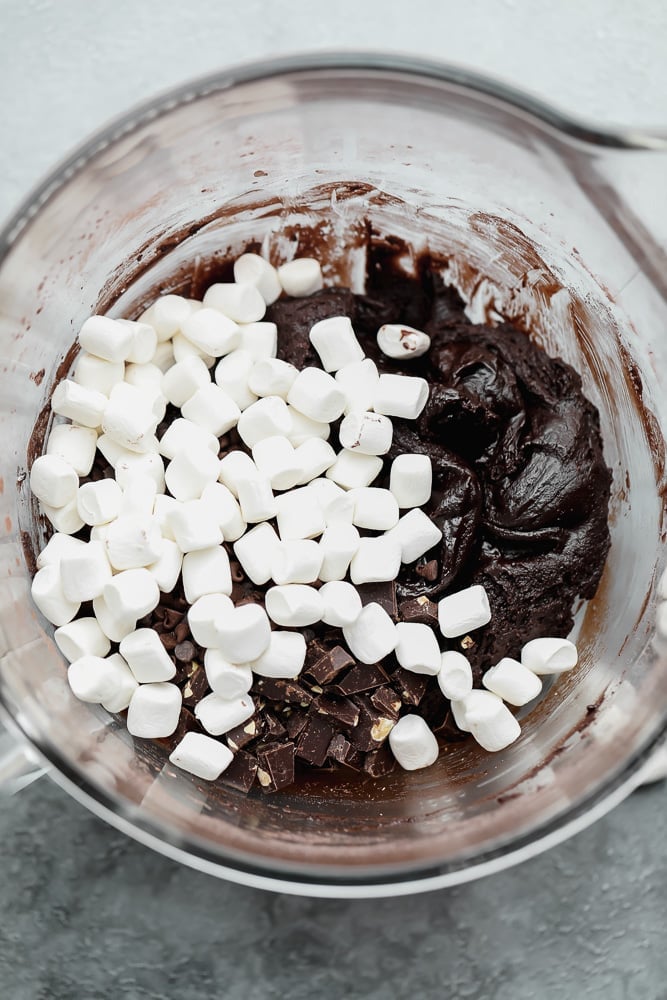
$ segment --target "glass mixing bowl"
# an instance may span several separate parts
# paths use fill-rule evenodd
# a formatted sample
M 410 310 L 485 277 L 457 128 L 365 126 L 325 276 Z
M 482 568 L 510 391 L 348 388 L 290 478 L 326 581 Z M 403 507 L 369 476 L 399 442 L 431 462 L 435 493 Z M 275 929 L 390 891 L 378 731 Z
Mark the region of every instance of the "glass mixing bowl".
M 653 632 L 658 576 L 664 565 L 662 432 L 667 410 L 667 300 L 665 168 L 667 137 L 588 128 L 519 93 L 459 70 L 394 58 L 345 55 L 261 64 L 203 79 L 142 106 L 86 143 L 32 194 L 0 236 L 0 527 L 0 696 L 6 729 L 0 777 L 14 789 L 44 770 L 81 803 L 124 832 L 184 863 L 239 882 L 297 893 L 336 896 L 392 895 L 454 884 L 513 864 L 578 831 L 620 800 L 638 783 L 642 765 L 664 736 L 667 720 L 667 659 Z M 447 748 L 433 768 L 372 781 L 322 778 L 277 796 L 243 795 L 204 784 L 171 767 L 157 748 L 134 739 L 105 712 L 74 700 L 66 684 L 64 663 L 30 597 L 30 553 L 44 536 L 25 482 L 30 452 L 48 425 L 50 389 L 71 363 L 76 331 L 92 311 L 132 315 L 159 289 L 185 290 L 181 269 L 259 239 L 276 262 L 307 251 L 302 228 L 316 228 L 325 253 L 325 272 L 359 287 L 362 257 L 350 251 L 367 222 L 384 234 L 397 234 L 444 255 L 476 318 L 506 314 L 581 372 L 585 390 L 600 409 L 607 461 L 614 471 L 610 557 L 596 598 L 578 610 L 575 634 L 582 665 L 549 689 L 539 706 L 522 720 L 522 739 L 501 754 L 486 755 L 470 742 Z

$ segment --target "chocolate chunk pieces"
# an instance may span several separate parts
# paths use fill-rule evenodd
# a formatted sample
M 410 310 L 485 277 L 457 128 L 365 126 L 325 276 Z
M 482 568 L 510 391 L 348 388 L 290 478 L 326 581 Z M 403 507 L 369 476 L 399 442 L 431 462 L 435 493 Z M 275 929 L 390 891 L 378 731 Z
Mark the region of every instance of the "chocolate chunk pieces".
M 292 708 L 290 712 L 284 714 L 283 719 L 286 730 L 289 738 L 293 740 L 298 736 L 306 724 L 308 717 L 307 711 Z
M 193 707 L 208 693 L 209 689 L 208 679 L 204 667 L 194 662 L 190 670 L 189 668 L 187 679 L 182 690 L 183 700 L 183 704 L 189 707 Z
M 401 603 L 399 609 L 399 616 L 402 621 L 421 623 L 436 626 L 438 625 L 438 605 L 424 596 L 420 596 Z
M 380 749 L 367 753 L 364 758 L 363 767 L 364 772 L 375 778 L 383 776 L 390 773 L 395 769 L 396 761 L 388 746 L 385 744 Z
M 230 749 L 235 753 L 255 740 L 263 734 L 263 725 L 260 717 L 257 714 L 244 723 L 228 731 L 225 738 Z
M 332 688 L 332 692 L 338 694 L 346 696 L 365 691 L 386 684 L 388 680 L 388 676 L 382 667 L 378 664 L 357 664 Z
M 345 669 L 356 662 L 342 646 L 335 646 L 330 650 L 324 651 L 322 656 L 306 667 L 306 672 L 317 684 L 324 685 L 330 683 Z
M 294 780 L 294 762 L 295 750 L 294 743 L 288 742 L 270 744 L 264 747 L 257 755 L 258 777 L 262 789 L 266 792 L 277 791 L 292 784 Z
M 350 742 L 342 733 L 338 733 L 331 742 L 329 748 L 329 756 L 338 763 L 346 765 L 357 771 L 361 771 L 364 763 L 365 755 L 353 747 Z
M 264 708 L 262 715 L 264 722 L 266 735 L 272 737 L 279 737 L 286 734 L 286 728 L 278 718 L 274 712 L 266 708 Z
M 356 695 L 355 701 L 361 711 L 357 726 L 349 730 L 347 735 L 353 747 L 363 752 L 367 752 L 378 749 L 384 742 L 395 724 L 395 719 L 385 716 L 375 707 L 366 695 Z
M 314 706 L 319 714 L 329 717 L 345 726 L 354 726 L 358 723 L 360 711 L 358 707 L 350 699 L 342 697 L 338 698 L 327 694 L 322 694 L 315 699 Z
M 436 559 L 433 559 L 423 563 L 418 564 L 415 568 L 415 572 L 420 576 L 429 582 L 435 581 L 438 577 L 438 563 Z
M 254 690 L 259 694 L 272 701 L 283 702 L 300 705 L 305 708 L 310 705 L 313 699 L 312 695 L 296 682 L 281 679 L 259 678 L 255 684 Z
M 301 733 L 296 746 L 296 755 L 313 766 L 322 766 L 327 758 L 329 746 L 334 736 L 334 730 L 320 715 L 311 715 Z
M 362 604 L 377 603 L 396 621 L 398 617 L 398 611 L 396 595 L 396 585 L 395 581 L 386 581 L 384 582 L 375 582 L 357 585 L 357 590 L 361 598 Z
M 398 719 L 402 702 L 401 698 L 391 686 L 383 686 L 378 688 L 370 695 L 370 699 L 374 706 L 389 717 Z
M 232 761 L 221 776 L 221 781 L 226 785 L 246 793 L 250 790 L 255 781 L 257 770 L 257 761 L 249 754 L 241 750 L 235 754 Z
M 392 673 L 392 684 L 404 703 L 413 706 L 418 706 L 426 691 L 428 684 L 428 676 L 417 674 L 399 667 Z

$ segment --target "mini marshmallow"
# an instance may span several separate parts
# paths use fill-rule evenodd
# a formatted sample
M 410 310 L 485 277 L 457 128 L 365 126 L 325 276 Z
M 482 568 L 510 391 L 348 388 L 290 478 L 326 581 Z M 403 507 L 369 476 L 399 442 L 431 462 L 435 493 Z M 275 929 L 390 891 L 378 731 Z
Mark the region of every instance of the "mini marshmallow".
M 182 334 L 188 341 L 201 351 L 210 356 L 217 358 L 227 354 L 239 347 L 241 338 L 238 324 L 215 308 L 205 307 L 191 314 L 182 324 Z
M 216 436 L 220 437 L 236 425 L 241 415 L 241 411 L 229 394 L 217 384 L 211 383 L 198 389 L 183 405 L 181 409 L 184 418 L 189 420 Z
M 344 449 L 338 454 L 335 462 L 327 471 L 325 475 L 346 490 L 361 487 L 368 487 L 382 470 L 383 463 L 381 458 L 374 456 L 368 456 Z
M 93 612 L 103 633 L 113 642 L 119 642 L 136 628 L 136 618 L 129 615 L 118 614 L 110 609 L 103 596 L 93 599 Z
M 566 639 L 545 637 L 531 640 L 523 646 L 521 653 L 521 663 L 534 673 L 540 675 L 560 674 L 573 668 L 578 663 L 578 655 L 576 647 L 572 642 Z
M 302 487 L 276 497 L 277 525 L 281 540 L 314 538 L 322 534 L 326 526 L 322 510 L 313 493 L 306 487 Z
M 505 748 L 515 741 L 521 734 L 520 725 L 502 700 L 495 695 L 487 692 L 488 698 L 471 700 L 474 691 L 464 699 L 466 724 L 474 739 L 488 752 L 496 752 Z
M 151 362 L 164 373 L 174 364 L 175 359 L 173 345 L 169 340 L 158 344 Z
M 343 627 L 343 636 L 353 656 L 362 663 L 369 664 L 376 663 L 384 657 L 393 652 L 398 641 L 398 634 L 395 626 L 389 615 L 379 604 L 373 602 L 364 606 L 356 620 L 351 625 Z
M 242 515 L 239 505 L 229 489 L 220 482 L 216 482 L 206 487 L 202 493 L 201 500 L 212 510 L 221 530 L 225 542 L 234 542 L 243 535 L 247 528 L 247 524 Z
M 108 533 L 108 524 L 103 524 L 101 525 L 95 525 L 90 528 L 90 541 L 98 541 L 106 544 L 106 540 Z
M 266 311 L 266 304 L 261 294 L 254 283 L 247 283 L 236 282 L 232 283 L 216 283 L 208 287 L 203 299 L 204 308 L 216 310 L 237 323 L 251 323 L 261 321 Z
M 257 474 L 246 478 L 241 476 L 237 483 L 239 503 L 243 518 L 248 523 L 256 523 L 267 520 L 275 516 L 277 507 L 276 502 L 269 479 Z
M 273 622 L 284 627 L 302 627 L 311 625 L 321 620 L 322 610 L 322 601 L 318 591 L 312 587 L 299 584 L 290 584 L 283 586 L 274 586 L 267 591 L 265 597 L 266 611 Z
M 246 479 L 258 475 L 258 470 L 251 457 L 244 452 L 238 450 L 230 452 L 221 459 L 218 479 L 220 483 L 227 487 L 234 497 L 238 499 L 238 479 Z
M 197 444 L 203 444 L 218 457 L 219 443 L 216 436 L 191 421 L 184 418 L 176 418 L 168 427 L 159 442 L 159 453 L 170 461 L 179 453 L 190 449 Z
M 284 400 L 277 396 L 268 396 L 259 399 L 240 414 L 237 425 L 238 433 L 247 447 L 252 448 L 262 439 L 273 436 L 283 436 L 288 437 L 292 425 L 291 418 Z
M 63 655 L 70 663 L 86 655 L 105 657 L 110 649 L 110 642 L 97 621 L 95 617 L 84 617 L 75 620 L 56 629 L 54 633 L 54 641 Z
M 411 713 L 400 718 L 389 734 L 388 740 L 392 752 L 400 767 L 406 770 L 417 770 L 431 766 L 437 760 L 439 751 L 437 739 L 423 718 L 415 714 Z
M 371 409 L 376 395 L 379 383 L 379 375 L 376 364 L 370 358 L 347 365 L 336 373 L 336 381 L 346 397 L 345 414 L 356 411 L 364 412 Z
M 342 495 L 331 500 L 324 508 L 324 516 L 327 527 L 336 524 L 342 523 L 351 525 L 353 520 L 355 507 L 355 490 L 346 492 L 342 490 Z
M 464 698 L 473 690 L 473 677 L 471 665 L 463 654 L 454 650 L 448 650 L 441 653 L 440 668 L 438 675 L 438 684 L 444 696 L 453 701 L 458 701 Z
M 431 338 L 424 332 L 406 325 L 396 324 L 384 324 L 379 329 L 377 335 L 377 342 L 380 349 L 385 355 L 391 358 L 401 360 L 408 360 L 422 356 L 430 349 Z
M 111 362 L 124 362 L 128 357 L 132 348 L 134 336 L 134 331 L 131 324 L 99 315 L 93 315 L 86 320 L 81 328 L 78 339 L 82 348 L 91 354 Z
M 391 447 L 393 432 L 393 426 L 388 417 L 369 411 L 364 412 L 352 411 L 343 419 L 340 427 L 339 438 L 341 445 L 348 450 L 367 455 L 385 455 Z
M 169 517 L 172 512 L 180 507 L 180 502 L 169 496 L 164 494 L 157 494 L 154 501 L 153 510 L 153 518 L 159 529 L 164 540 L 175 541 L 173 533 L 169 521 Z
M 328 524 L 319 542 L 322 558 L 319 577 L 322 581 L 328 582 L 343 580 L 349 568 L 351 560 L 359 548 L 360 540 L 359 532 L 353 525 L 342 522 Z
M 188 611 L 188 621 L 193 639 L 199 645 L 206 648 L 216 647 L 217 639 L 217 630 L 216 623 L 220 617 L 233 609 L 233 604 L 230 598 L 224 595 L 213 593 L 201 597 L 192 604 Z
M 397 541 L 401 550 L 401 562 L 408 564 L 414 562 L 440 542 L 442 538 L 442 532 L 421 509 L 415 508 L 410 510 L 400 518 L 396 526 L 386 533 Z
M 206 696 L 194 706 L 194 714 L 206 731 L 214 736 L 219 736 L 247 721 L 255 712 L 255 706 L 250 696 L 229 700 L 214 693 Z
M 86 654 L 70 663 L 67 674 L 69 686 L 76 697 L 80 700 L 88 703 L 99 704 L 117 696 L 119 688 L 125 686 L 124 667 L 113 657 L 104 658 L 96 655 Z
M 127 663 L 135 678 L 140 683 L 147 683 L 170 680 L 175 676 L 176 670 L 174 663 L 164 647 L 157 633 L 151 628 L 140 628 L 125 636 L 120 643 L 120 652 Z
M 97 428 L 101 426 L 103 414 L 108 403 L 108 398 L 100 392 L 79 385 L 74 381 L 67 379 L 58 383 L 53 392 L 51 399 L 51 407 L 53 412 L 69 419 L 73 422 L 91 428 Z
M 196 345 L 181 333 L 177 333 L 173 338 L 171 342 L 171 347 L 174 361 L 177 363 L 191 357 L 197 357 L 201 359 L 209 370 L 215 362 L 216 357 Z M 229 342 L 231 344 L 236 342 L 236 334 Z M 230 350 L 233 349 L 230 345 Z
M 217 481 L 220 465 L 219 459 L 206 447 L 199 443 L 186 451 L 180 452 L 169 463 L 165 471 L 165 484 L 175 499 L 183 502 L 200 498 L 205 488 Z
M 215 513 L 208 504 L 201 500 L 191 500 L 179 505 L 167 513 L 167 521 L 176 542 L 184 553 L 204 549 L 221 544 L 223 540 L 219 524 Z
M 83 351 L 77 356 L 75 368 L 72 379 L 81 386 L 99 392 L 108 397 L 114 386 L 125 378 L 125 365 L 123 361 L 111 362 Z
M 33 494 L 46 505 L 55 508 L 62 508 L 76 499 L 79 483 L 79 479 L 73 467 L 60 457 L 46 454 L 39 457 L 32 464 L 30 475 L 30 486 Z
M 336 499 L 346 495 L 346 491 L 329 479 L 321 477 L 318 477 L 310 482 L 307 487 L 313 494 L 323 509 L 331 502 Z
M 278 299 L 282 290 L 276 269 L 269 262 L 257 254 L 247 253 L 240 256 L 234 263 L 233 270 L 235 282 L 254 286 L 259 292 L 266 305 L 270 305 Z
M 122 324 L 129 326 L 132 332 L 132 340 L 130 348 L 125 360 L 130 363 L 140 365 L 151 362 L 157 347 L 158 340 L 156 331 L 150 324 L 143 322 L 119 320 Z
M 126 409 L 132 411 L 140 407 L 148 409 L 157 422 L 163 419 L 166 411 L 166 400 L 161 391 L 160 387 L 133 384 L 128 381 L 118 382 L 113 388 L 109 396 L 109 403 L 119 410 Z
M 511 705 L 519 707 L 527 704 L 540 694 L 542 687 L 542 682 L 537 674 L 521 663 L 509 657 L 504 657 L 497 664 L 486 671 L 482 678 L 482 682 L 485 688 L 498 696 Z
M 226 392 L 242 412 L 259 398 L 249 387 L 248 382 L 255 362 L 249 351 L 237 349 L 221 359 L 215 368 L 215 380 L 217 385 Z
M 53 563 L 38 570 L 32 581 L 31 590 L 33 600 L 38 609 L 49 622 L 56 626 L 62 626 L 68 624 L 78 613 L 80 606 L 80 602 L 66 598 L 63 589 L 59 564 Z
M 335 316 L 318 321 L 310 328 L 309 339 L 319 356 L 323 367 L 326 372 L 335 372 L 348 365 L 360 362 L 364 359 L 364 352 L 358 341 L 349 318 L 345 316 Z
M 311 583 L 317 580 L 322 560 L 322 554 L 318 543 L 312 540 L 299 539 L 279 542 L 277 546 L 273 549 L 271 563 L 271 576 L 277 585 L 282 585 L 297 583 Z
M 169 756 L 170 763 L 202 780 L 215 781 L 223 773 L 233 760 L 233 753 L 225 744 L 201 733 L 187 732 Z
M 123 447 L 131 451 L 144 452 L 156 449 L 155 431 L 158 423 L 158 419 L 151 408 L 151 401 L 145 397 L 141 390 L 137 389 L 132 405 L 128 405 L 126 391 L 121 398 L 113 393 L 104 410 L 101 423 L 103 432 Z M 130 390 L 136 388 L 126 385 L 124 390 Z
M 74 552 L 87 544 L 79 539 L 72 538 L 71 535 L 55 532 L 37 557 L 36 564 L 38 569 L 54 564 L 59 565 L 61 559 L 66 553 Z
M 150 572 L 144 568 L 138 568 L 120 572 L 105 584 L 102 596 L 111 614 L 123 620 L 140 619 L 153 610 L 159 602 L 160 596 L 158 586 Z M 101 621 L 100 626 L 106 631 Z
M 392 528 L 398 523 L 399 517 L 398 505 L 394 496 L 389 490 L 373 487 L 362 487 L 354 490 L 355 507 L 352 522 L 357 527 L 371 530 L 384 531 Z
M 87 483 L 79 487 L 76 498 L 78 512 L 83 522 L 90 526 L 105 524 L 116 518 L 120 512 L 123 494 L 120 485 L 114 480 L 109 478 Z
M 153 512 L 155 499 L 157 493 L 155 481 L 150 475 L 139 474 L 128 478 L 122 491 L 119 516 L 132 515 L 151 516 Z
M 162 537 L 158 524 L 152 516 L 124 515 L 109 524 L 105 542 L 106 555 L 114 570 L 128 570 L 147 566 L 153 563 L 160 557 L 162 549 Z
M 298 370 L 294 365 L 276 358 L 266 358 L 255 362 L 249 377 L 248 382 L 251 391 L 259 397 L 265 397 L 274 395 L 286 399 L 291 388 L 298 375 Z
M 127 729 L 131 735 L 140 738 L 153 739 L 166 738 L 174 733 L 178 725 L 182 702 L 181 692 L 175 684 L 166 682 L 140 685 L 133 695 L 128 708 Z
M 99 541 L 90 541 L 81 548 L 63 556 L 59 565 L 63 592 L 68 600 L 75 602 L 91 601 L 102 594 L 106 583 L 111 580 L 112 574 L 103 543 Z
M 138 688 L 138 684 L 124 659 L 118 652 L 106 658 L 107 670 L 114 683 L 112 692 L 107 694 L 102 703 L 103 708 L 111 713 L 119 713 L 128 707 L 134 693 Z
M 277 356 L 277 325 L 272 322 L 263 321 L 240 326 L 240 348 L 250 354 L 254 361 Z
M 304 485 L 319 477 L 335 463 L 336 453 L 328 442 L 317 438 L 312 438 L 299 445 L 295 452 L 296 458 L 299 468 L 299 477 L 295 485 Z
M 445 597 L 438 602 L 438 619 L 441 632 L 447 638 L 453 638 L 464 635 L 489 623 L 491 616 L 488 598 L 484 587 L 480 585 L 475 585 Z
M 424 408 L 428 399 L 429 391 L 428 384 L 425 379 L 419 377 L 382 373 L 380 377 L 373 403 L 374 410 L 385 415 L 398 417 L 415 421 Z
M 290 389 L 287 396 L 287 402 L 312 420 L 323 423 L 327 423 L 337 419 L 342 415 L 346 402 L 346 397 L 332 376 L 318 368 L 304 368 L 299 372 Z
M 130 363 L 125 366 L 125 382 L 151 395 L 154 399 L 154 406 L 156 406 L 156 397 L 160 397 L 160 404 L 163 416 L 167 401 L 163 391 L 163 373 L 159 367 L 150 361 L 142 363 Z
M 97 438 L 97 449 L 101 454 L 109 463 L 115 469 L 119 461 L 131 455 L 138 454 L 123 447 L 106 434 L 100 434 Z
M 217 593 L 225 595 L 230 595 L 232 591 L 232 584 L 229 558 L 225 549 L 220 544 L 212 547 L 188 552 L 184 555 L 182 565 L 182 574 L 185 596 L 188 603 L 192 604 L 202 596 Z
M 159 453 L 151 451 L 143 454 L 128 452 L 119 457 L 115 465 L 115 478 L 120 487 L 126 491 L 129 484 L 138 477 L 148 477 L 153 480 L 156 493 L 163 493 L 165 489 L 165 482 L 164 463 Z
M 217 622 L 218 639 L 216 645 L 224 657 L 233 663 L 247 663 L 259 657 L 269 645 L 271 631 L 267 613 L 263 607 L 258 604 L 244 604 L 222 613 Z
M 350 578 L 354 584 L 389 581 L 396 579 L 400 570 L 401 560 L 401 553 L 400 546 L 396 540 L 387 535 L 371 538 L 361 538 L 358 548 L 351 561 L 350 568 Z
M 358 618 L 362 608 L 362 603 L 358 591 L 349 583 L 341 581 L 331 581 L 326 583 L 320 588 L 319 592 L 323 607 L 322 614 L 322 621 L 330 626 L 343 627 L 351 625 Z
M 402 454 L 395 458 L 391 467 L 389 488 L 395 497 L 400 508 L 409 508 L 420 507 L 430 499 L 432 488 L 432 466 L 430 457 L 426 455 L 412 454 Z
M 163 538 L 161 556 L 153 563 L 149 564 L 147 568 L 155 580 L 162 593 L 170 593 L 175 587 L 182 569 L 183 555 L 175 541 Z
M 211 380 L 209 371 L 203 360 L 199 356 L 191 355 L 178 362 L 168 369 L 162 376 L 162 392 L 167 400 L 172 404 L 180 408 L 194 395 L 197 390 L 209 384 Z
M 97 440 L 97 434 L 94 429 L 67 423 L 54 425 L 51 429 L 47 443 L 46 454 L 60 458 L 73 468 L 77 476 L 87 476 L 91 471 L 95 456 Z
M 273 553 L 280 541 L 273 527 L 264 522 L 251 529 L 234 543 L 234 553 L 245 573 L 253 583 L 259 586 L 266 584 L 271 577 L 271 573 Z
M 267 479 L 274 490 L 287 490 L 292 488 L 301 477 L 302 468 L 294 448 L 286 437 L 280 436 L 271 436 L 258 441 L 252 449 L 252 456 L 261 476 Z
M 303 414 L 293 406 L 288 405 L 287 409 L 291 420 L 291 428 L 287 435 L 288 438 L 295 448 L 314 438 L 317 439 L 328 440 L 330 433 L 330 423 L 313 420 Z
M 249 665 L 243 664 L 232 664 L 223 656 L 219 649 L 211 648 L 206 650 L 204 658 L 205 669 L 208 682 L 213 692 L 223 698 L 230 700 L 241 698 L 249 692 L 253 682 L 252 671 Z
M 451 708 L 455 723 L 460 730 L 467 733 L 471 731 L 468 719 L 468 712 L 480 709 L 483 713 L 485 702 L 488 702 L 488 708 L 494 710 L 498 702 L 502 700 L 487 690 L 473 689 L 460 700 L 452 700 Z
M 282 679 L 293 679 L 299 676 L 305 661 L 307 645 L 304 637 L 300 632 L 272 631 L 267 649 L 255 660 L 250 665 L 252 672 L 262 677 Z
M 151 323 L 157 333 L 159 341 L 163 342 L 168 340 L 181 330 L 183 322 L 197 309 L 194 303 L 180 295 L 168 294 L 157 298 L 148 311 L 148 316 L 144 315 L 141 320 Z
M 306 296 L 322 289 L 323 285 L 322 271 L 319 262 L 313 258 L 298 258 L 280 266 L 277 270 L 278 277 L 283 290 L 288 295 L 294 297 Z
M 399 622 L 396 626 L 398 638 L 395 654 L 400 666 L 415 673 L 434 676 L 439 673 L 441 666 L 441 654 L 437 639 L 432 629 L 426 624 L 410 622 Z
M 39 506 L 40 512 L 46 516 L 56 531 L 62 533 L 71 535 L 77 532 L 82 528 L 84 523 L 78 512 L 76 500 L 73 500 L 61 508 L 54 508 L 41 502 Z

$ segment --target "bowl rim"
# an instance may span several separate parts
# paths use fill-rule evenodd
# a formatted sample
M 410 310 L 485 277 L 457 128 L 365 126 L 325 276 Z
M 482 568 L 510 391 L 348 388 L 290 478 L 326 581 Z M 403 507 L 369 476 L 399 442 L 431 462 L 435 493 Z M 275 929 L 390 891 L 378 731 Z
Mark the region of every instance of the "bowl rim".
M 17 720 L 0 686 L 0 720 L 19 741 L 27 740 L 44 762 L 50 777 L 76 801 L 123 833 L 170 858 L 208 874 L 249 886 L 299 895 L 338 898 L 365 898 L 403 895 L 457 885 L 499 871 L 530 858 L 580 832 L 618 804 L 641 783 L 641 770 L 667 735 L 667 719 L 616 773 L 608 776 L 592 792 L 541 825 L 534 827 L 508 844 L 484 851 L 472 859 L 453 863 L 421 865 L 404 870 L 348 872 L 342 874 L 314 865 L 305 865 L 301 871 L 281 870 L 273 862 L 263 865 L 212 851 L 204 842 L 182 836 L 175 828 L 163 827 L 130 809 L 84 778 L 59 756 L 58 750 Z M 667 130 L 645 130 L 628 127 L 603 128 L 565 113 L 532 94 L 494 78 L 458 66 L 401 55 L 366 51 L 336 52 L 325 51 L 245 63 L 180 84 L 142 102 L 98 130 L 61 161 L 27 195 L 0 231 L 0 268 L 15 241 L 45 204 L 95 156 L 123 137 L 162 115 L 208 96 L 247 84 L 304 74 L 341 73 L 391 74 L 449 85 L 493 101 L 534 120 L 555 138 L 590 149 L 641 150 L 667 150 Z

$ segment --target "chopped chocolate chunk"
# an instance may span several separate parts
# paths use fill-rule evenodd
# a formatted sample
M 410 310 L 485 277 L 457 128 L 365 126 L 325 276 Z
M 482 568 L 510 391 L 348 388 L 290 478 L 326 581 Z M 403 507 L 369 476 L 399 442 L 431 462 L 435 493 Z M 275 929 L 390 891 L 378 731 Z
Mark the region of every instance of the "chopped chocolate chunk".
M 389 717 L 398 719 L 398 717 L 402 703 L 401 698 L 391 686 L 383 686 L 378 688 L 370 695 L 370 699 L 374 706 Z
M 252 742 L 262 735 L 263 726 L 257 714 L 241 725 L 235 727 L 227 732 L 225 738 L 230 749 L 235 753 Z
M 226 785 L 246 793 L 250 790 L 255 780 L 257 771 L 257 761 L 249 754 L 241 750 L 235 754 L 232 761 L 221 776 L 221 781 Z
M 263 709 L 262 716 L 265 726 L 265 733 L 267 736 L 276 737 L 282 736 L 286 734 L 286 728 L 278 718 L 275 713 L 266 708 Z
M 340 646 L 335 646 L 330 650 L 324 651 L 322 656 L 306 668 L 308 675 L 314 679 L 316 683 L 324 685 L 334 680 L 344 669 L 356 663 L 347 650 Z
M 345 726 L 354 726 L 358 723 L 359 717 L 359 708 L 350 699 L 343 697 L 336 697 L 326 694 L 322 694 L 314 701 L 314 706 L 318 713 L 331 718 Z
M 184 640 L 176 645 L 173 652 L 176 660 L 185 663 L 191 662 L 196 654 L 196 649 L 194 643 L 189 640 Z
M 351 744 L 342 733 L 337 733 L 332 739 L 328 749 L 328 756 L 341 763 L 344 763 L 347 754 L 351 748 Z
M 192 731 L 201 732 L 201 728 L 193 713 L 183 706 L 180 712 L 178 723 L 175 732 L 168 737 L 157 739 L 156 742 L 165 747 L 168 753 L 171 753 L 178 745 L 186 734 Z
M 419 709 L 419 713 L 427 722 L 430 728 L 435 732 L 440 732 L 445 724 L 450 712 L 450 705 L 449 700 L 445 699 L 437 683 L 430 683 L 420 703 Z
M 387 674 L 379 664 L 357 664 L 332 688 L 333 692 L 345 696 L 364 691 L 386 684 L 388 680 Z
M 312 715 L 308 719 L 306 724 L 299 736 L 296 748 L 296 755 L 313 766 L 322 766 L 327 758 L 329 746 L 334 735 L 334 730 L 323 718 L 317 715 Z
M 300 709 L 292 709 L 289 713 L 283 716 L 284 724 L 288 735 L 290 739 L 295 739 L 303 729 L 307 721 L 308 717 L 307 712 Z
M 195 663 L 186 680 L 182 690 L 183 698 L 183 702 L 186 706 L 193 707 L 208 693 L 209 689 L 208 679 L 204 667 Z
M 297 683 L 289 680 L 266 678 L 259 678 L 255 684 L 255 692 L 271 700 L 281 702 L 281 701 L 308 707 L 312 702 L 312 695 Z
M 403 702 L 408 705 L 415 706 L 419 705 L 428 685 L 428 676 L 417 674 L 399 667 L 393 673 L 391 678 L 393 687 L 400 695 Z
M 400 605 L 399 610 L 400 620 L 407 622 L 414 622 L 437 626 L 438 622 L 438 608 L 437 604 L 431 601 L 426 596 L 421 596 L 416 598 L 404 601 Z
M 353 747 L 364 752 L 378 749 L 386 739 L 395 724 L 395 719 L 384 716 L 372 703 L 367 695 L 357 695 L 354 699 L 360 710 L 360 716 L 357 726 L 349 730 L 347 735 Z
M 380 749 L 367 753 L 364 758 L 363 767 L 364 772 L 375 778 L 390 774 L 395 768 L 397 762 L 387 744 L 385 744 Z
M 266 745 L 257 755 L 258 774 L 263 790 L 268 792 L 277 791 L 292 784 L 294 780 L 294 762 L 295 750 L 294 743 L 289 742 L 277 743 Z M 269 779 L 267 783 L 263 780 L 263 775 L 268 775 Z M 264 773 L 259 775 L 259 770 Z
M 432 582 L 438 578 L 438 564 L 437 560 L 433 559 L 415 566 L 415 572 L 427 581 Z
M 396 586 L 395 581 L 386 581 L 384 582 L 376 582 L 357 585 L 357 590 L 361 598 L 362 604 L 377 603 L 395 620 L 398 618 L 398 612 L 396 594 Z
M 174 651 L 178 643 L 178 639 L 173 631 L 168 631 L 159 633 L 159 638 L 162 644 L 167 651 L 170 652 Z

